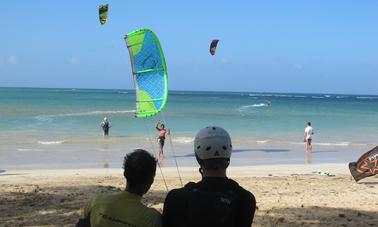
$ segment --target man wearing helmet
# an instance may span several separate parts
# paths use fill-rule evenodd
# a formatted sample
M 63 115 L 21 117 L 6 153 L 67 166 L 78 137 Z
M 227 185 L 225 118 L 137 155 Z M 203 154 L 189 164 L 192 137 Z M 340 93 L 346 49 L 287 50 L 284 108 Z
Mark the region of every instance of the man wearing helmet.
M 202 176 L 202 180 L 196 183 L 190 182 L 182 188 L 173 190 L 168 193 L 164 204 L 163 219 L 165 227 L 176 227 L 193 226 L 200 227 L 204 226 L 231 227 L 251 227 L 256 207 L 256 201 L 254 195 L 240 186 L 234 181 L 226 177 L 226 170 L 229 165 L 232 149 L 231 139 L 227 131 L 219 127 L 211 126 L 200 130 L 197 134 L 194 141 L 194 150 L 196 158 L 200 166 L 199 171 Z

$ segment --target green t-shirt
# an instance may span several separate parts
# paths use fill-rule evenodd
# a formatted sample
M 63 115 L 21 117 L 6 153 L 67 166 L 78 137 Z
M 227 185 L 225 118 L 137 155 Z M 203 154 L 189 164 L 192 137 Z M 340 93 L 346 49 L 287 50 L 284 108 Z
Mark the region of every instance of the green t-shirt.
M 121 192 L 109 195 L 104 195 L 98 196 L 91 200 L 84 208 L 80 216 L 81 221 L 82 220 L 90 221 L 92 227 L 132 227 L 162 227 L 162 218 L 160 213 L 155 209 L 147 207 L 140 202 L 142 197 L 135 194 L 124 191 Z

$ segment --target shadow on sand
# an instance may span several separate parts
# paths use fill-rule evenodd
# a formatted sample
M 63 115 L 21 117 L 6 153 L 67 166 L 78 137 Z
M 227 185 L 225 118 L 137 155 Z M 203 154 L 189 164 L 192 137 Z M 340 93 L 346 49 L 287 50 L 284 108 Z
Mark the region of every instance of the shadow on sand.
M 263 148 L 259 149 L 233 149 L 232 153 L 252 152 L 262 152 L 271 153 L 286 152 L 290 152 L 290 149 L 276 148 L 278 149 L 273 148 L 265 149 L 266 148 Z M 181 155 L 176 155 L 176 157 L 195 157 L 194 153 L 189 153 L 191 154 Z
M 37 186 L 28 192 L 14 192 L 2 193 L 0 196 L 0 222 L 5 226 L 73 226 L 77 222 L 79 215 L 79 211 L 95 194 L 110 193 L 121 191 L 121 188 L 110 186 L 92 186 L 40 188 Z M 285 226 L 289 227 L 316 226 L 377 226 L 378 220 L 378 215 L 374 212 L 346 209 L 314 206 L 312 207 L 283 207 L 271 208 L 267 210 L 257 209 L 253 226 Z M 158 207 L 160 212 L 166 195 L 165 191 L 155 190 L 146 194 L 143 202 L 149 206 Z
M 74 226 L 78 220 L 80 210 L 94 195 L 112 193 L 121 191 L 121 188 L 110 186 L 96 186 L 58 187 L 41 188 L 36 185 L 27 192 L 9 192 L 0 194 L 0 220 L 1 226 Z M 167 191 L 151 191 L 146 194 L 143 199 L 143 202 L 149 206 L 154 206 L 158 204 L 163 204 Z

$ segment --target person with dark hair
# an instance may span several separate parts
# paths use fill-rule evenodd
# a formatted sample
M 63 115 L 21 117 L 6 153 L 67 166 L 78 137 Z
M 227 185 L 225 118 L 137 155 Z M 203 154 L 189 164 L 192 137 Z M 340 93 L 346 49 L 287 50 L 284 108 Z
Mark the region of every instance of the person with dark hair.
M 311 122 L 308 122 L 306 127 L 305 130 L 304 134 L 305 150 L 305 163 L 311 163 L 312 159 L 312 135 L 314 134 L 314 130 L 311 125 Z
M 141 203 L 142 196 L 149 190 L 154 180 L 156 169 L 157 161 L 151 154 L 146 151 L 141 149 L 138 149 L 133 152 L 125 156 L 123 165 L 124 171 L 124 176 L 126 179 L 126 187 L 125 191 L 108 195 L 100 195 L 91 200 L 83 209 L 76 227 L 117 227 L 132 226 L 155 227 L 162 227 L 162 220 L 161 215 L 157 210 L 147 207 Z
M 165 200 L 163 212 L 163 223 L 164 227 L 188 227 L 186 226 L 205 227 L 213 226 L 220 227 L 250 227 L 252 224 L 256 207 L 256 201 L 254 195 L 240 186 L 236 182 L 231 179 L 227 178 L 226 170 L 229 165 L 232 149 L 231 139 L 227 131 L 219 127 L 211 126 L 200 130 L 196 136 L 194 142 L 194 150 L 196 158 L 200 166 L 199 171 L 202 176 L 202 180 L 196 183 L 190 182 L 182 188 L 171 190 L 168 194 Z
M 160 146 L 159 157 L 162 158 L 163 158 L 164 153 L 163 150 L 165 142 L 166 135 L 167 135 L 169 131 L 166 129 L 164 124 L 160 122 L 160 119 L 157 123 L 155 128 L 157 129 L 159 135 L 158 138 L 159 148 Z

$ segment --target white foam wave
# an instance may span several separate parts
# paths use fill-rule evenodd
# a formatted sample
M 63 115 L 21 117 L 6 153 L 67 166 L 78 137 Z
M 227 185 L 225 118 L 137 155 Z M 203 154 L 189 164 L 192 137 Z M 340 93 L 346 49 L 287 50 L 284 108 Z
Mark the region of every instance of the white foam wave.
M 332 96 L 330 95 L 324 95 L 326 98 L 330 98 Z
M 323 99 L 325 97 L 319 96 L 311 96 L 312 98 L 317 99 Z
M 194 139 L 195 138 L 189 137 L 174 137 L 173 140 L 173 142 L 184 144 L 188 144 L 193 143 Z
M 259 144 L 264 144 L 270 141 L 268 140 L 259 140 L 255 142 Z
M 24 152 L 30 152 L 35 151 L 39 151 L 39 149 L 31 149 L 21 148 L 17 148 L 17 151 Z
M 266 97 L 270 97 L 274 95 L 271 94 L 249 94 L 249 96 L 257 96 Z
M 242 106 L 237 109 L 240 111 L 242 111 L 246 109 L 251 108 L 264 107 L 269 105 L 265 103 L 258 103 L 260 104 L 245 105 Z
M 348 96 L 336 96 L 337 99 L 348 98 Z
M 64 141 L 39 141 L 36 143 L 43 145 L 55 145 L 64 143 Z
M 315 142 L 312 144 L 320 146 L 348 146 L 352 143 L 348 142 L 333 142 L 335 143 L 329 142 Z M 302 145 L 305 143 L 303 142 L 288 142 L 289 144 L 298 145 Z
M 300 95 L 296 95 L 293 97 L 298 98 L 306 98 L 308 96 Z
M 335 143 L 314 143 L 314 145 L 325 146 L 349 146 L 350 144 L 350 142 L 337 142 Z
M 359 96 L 355 98 L 359 99 L 378 99 L 378 97 L 366 96 Z
M 59 117 L 63 117 L 82 116 L 87 116 L 96 115 L 115 114 L 126 114 L 135 113 L 135 110 L 116 110 L 114 111 L 92 111 L 88 112 L 70 113 L 66 113 L 51 115 L 39 115 L 35 117 L 37 119 L 43 121 L 49 120 L 51 118 Z

